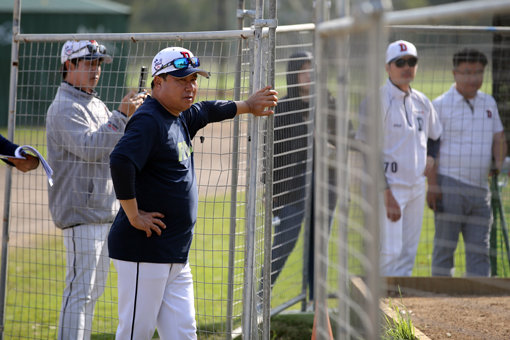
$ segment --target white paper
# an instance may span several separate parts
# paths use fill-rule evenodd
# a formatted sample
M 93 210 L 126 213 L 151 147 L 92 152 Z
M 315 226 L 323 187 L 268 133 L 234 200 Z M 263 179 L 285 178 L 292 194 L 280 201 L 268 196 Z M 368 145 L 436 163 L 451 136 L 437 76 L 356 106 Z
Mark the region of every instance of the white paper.
M 46 173 L 50 187 L 51 186 L 53 185 L 52 174 L 53 176 L 53 170 L 44 158 L 39 152 L 38 150 L 33 147 L 29 145 L 23 145 L 18 147 L 15 151 L 15 157 L 18 158 L 24 159 L 26 158 L 21 155 L 22 150 L 26 152 L 31 153 L 38 157 Z

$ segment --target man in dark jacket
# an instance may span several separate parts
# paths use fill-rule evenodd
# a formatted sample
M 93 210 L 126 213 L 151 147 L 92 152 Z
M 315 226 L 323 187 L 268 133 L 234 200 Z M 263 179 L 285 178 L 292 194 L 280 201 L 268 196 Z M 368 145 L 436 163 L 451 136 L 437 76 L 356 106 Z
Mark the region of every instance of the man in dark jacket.
M 198 87 L 198 75 L 209 77 L 209 73 L 198 68 L 200 61 L 189 50 L 179 47 L 168 47 L 159 52 L 154 58 L 152 64 L 152 96 L 148 97 L 128 123 L 124 134 L 110 156 L 111 172 L 116 194 L 121 206 L 108 237 L 108 249 L 118 272 L 119 322 L 116 339 L 151 339 L 156 327 L 161 340 L 196 339 L 196 328 L 192 277 L 188 259 L 198 207 L 198 192 L 194 167 L 192 140 L 198 131 L 210 123 L 232 118 L 237 114 L 250 113 L 256 116 L 270 115 L 274 112 L 265 108 L 275 106 L 277 101 L 276 92 L 268 87 L 261 89 L 244 101 L 207 101 L 194 103 Z

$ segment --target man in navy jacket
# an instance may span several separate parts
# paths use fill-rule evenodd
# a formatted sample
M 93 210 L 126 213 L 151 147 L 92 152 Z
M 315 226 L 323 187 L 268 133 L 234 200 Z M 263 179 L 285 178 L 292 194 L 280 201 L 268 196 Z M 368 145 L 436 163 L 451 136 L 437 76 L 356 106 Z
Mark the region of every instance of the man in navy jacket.
M 237 114 L 251 113 L 257 116 L 267 116 L 274 112 L 265 108 L 275 106 L 277 101 L 276 92 L 268 87 L 263 88 L 244 101 L 207 101 L 193 104 L 198 87 L 197 80 L 198 75 L 209 77 L 209 73 L 198 68 L 200 62 L 189 50 L 178 47 L 170 47 L 162 50 L 154 58 L 152 64 L 152 95 L 146 99 L 127 124 L 125 133 L 110 156 L 110 165 L 115 191 L 121 207 L 109 233 L 108 244 L 110 256 L 114 261 L 118 274 L 119 323 L 116 339 L 151 339 L 156 327 L 161 339 L 196 339 L 196 328 L 192 278 L 188 258 L 195 223 L 197 218 L 198 194 L 191 141 L 198 131 L 209 123 L 232 118 Z

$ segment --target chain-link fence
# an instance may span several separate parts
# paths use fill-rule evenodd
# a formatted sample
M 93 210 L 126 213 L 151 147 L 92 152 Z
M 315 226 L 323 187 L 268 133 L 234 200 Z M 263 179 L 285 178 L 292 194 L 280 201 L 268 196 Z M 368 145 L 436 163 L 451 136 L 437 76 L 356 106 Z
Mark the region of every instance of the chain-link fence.
M 253 26 L 235 31 L 185 33 L 78 34 L 58 35 L 20 34 L 14 29 L 13 69 L 8 137 L 20 144 L 33 145 L 46 157 L 46 112 L 62 80 L 60 69 L 60 51 L 65 40 L 94 39 L 105 45 L 114 60 L 104 67 L 96 90 L 110 111 L 115 109 L 126 92 L 138 87 L 141 66 L 150 67 L 153 56 L 166 46 L 182 46 L 199 55 L 203 68 L 212 72 L 209 79 L 199 78 L 198 101 L 219 99 L 243 100 L 255 89 L 269 83 L 278 91 L 280 100 L 274 116 L 266 119 L 244 116 L 207 126 L 192 140 L 199 194 L 198 216 L 190 258 L 194 281 L 196 316 L 199 338 L 269 338 L 270 316 L 290 308 L 316 312 L 317 338 L 329 338 L 329 315 L 337 338 L 377 339 L 379 335 L 379 297 L 383 286 L 378 273 L 379 251 L 379 218 L 383 213 L 382 190 L 385 186 L 380 164 L 382 118 L 374 113 L 364 122 L 359 117 L 360 106 L 366 106 L 366 112 L 380 112 L 379 88 L 384 81 L 384 52 L 389 41 L 403 39 L 413 42 L 418 49 L 419 69 L 412 86 L 432 99 L 446 91 L 453 81 L 451 59 L 453 53 L 464 46 L 476 47 L 489 57 L 482 91 L 489 93 L 496 87 L 494 74 L 493 31 L 483 28 L 403 26 L 412 23 L 427 23 L 431 15 L 424 12 L 385 13 L 376 9 L 349 17 L 321 23 L 316 30 L 313 24 L 276 27 L 276 21 L 262 19 L 259 7 L 251 16 Z M 5 174 L 4 218 L 2 262 L 3 304 L 3 337 L 42 339 L 56 338 L 66 265 L 62 234 L 55 226 L 48 210 L 46 177 L 42 169 L 24 174 L 2 167 Z M 105 291 L 96 304 L 92 329 L 94 337 L 113 338 L 117 323 L 116 270 L 111 266 Z M 426 207 L 413 276 L 430 276 L 434 228 L 433 213 Z M 498 275 L 508 275 L 502 236 L 497 236 Z M 456 276 L 465 274 L 463 242 L 459 242 L 456 258 Z M 461 16 L 472 11 L 461 4 L 456 12 L 442 14 Z M 367 137 L 361 141 L 355 135 L 364 123 Z M 504 213 L 508 189 L 500 187 Z

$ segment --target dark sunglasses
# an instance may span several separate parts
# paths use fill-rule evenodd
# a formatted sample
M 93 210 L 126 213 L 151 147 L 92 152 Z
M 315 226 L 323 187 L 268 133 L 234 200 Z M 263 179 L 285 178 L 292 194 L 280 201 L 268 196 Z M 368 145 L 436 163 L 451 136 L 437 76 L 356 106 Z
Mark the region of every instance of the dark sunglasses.
M 172 65 L 177 69 L 185 69 L 189 67 L 190 64 L 192 67 L 196 67 L 200 66 L 200 62 L 198 57 L 193 57 L 189 58 L 183 57 L 182 58 L 178 58 L 171 61 L 163 65 L 160 69 L 161 70 Z
M 405 66 L 406 64 L 412 67 L 416 66 L 418 59 L 414 57 L 413 58 L 405 59 L 400 58 L 394 61 L 396 67 L 401 68 Z
M 88 44 L 79 49 L 72 52 L 72 54 L 76 53 L 86 48 L 88 50 L 89 54 L 93 54 L 98 52 L 101 54 L 106 54 L 106 48 L 104 45 L 100 45 Z

